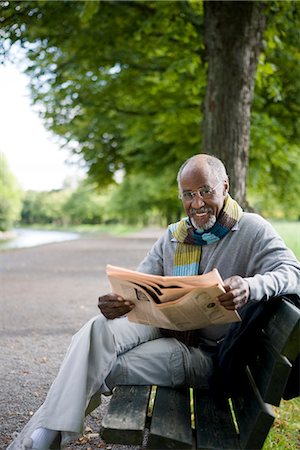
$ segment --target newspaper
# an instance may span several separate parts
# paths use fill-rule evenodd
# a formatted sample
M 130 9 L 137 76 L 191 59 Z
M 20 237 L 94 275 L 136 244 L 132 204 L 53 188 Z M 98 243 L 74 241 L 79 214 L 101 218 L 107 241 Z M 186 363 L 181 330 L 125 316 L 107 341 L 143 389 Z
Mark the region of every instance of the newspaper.
M 240 315 L 234 310 L 226 310 L 215 298 L 225 292 L 222 279 L 217 269 L 203 275 L 175 277 L 171 276 L 161 276 L 146 274 L 107 264 L 107 275 L 113 292 L 134 303 L 135 307 L 127 315 L 129 320 L 137 323 L 155 326 L 161 328 L 183 331 L 203 328 L 210 325 L 223 324 L 240 321 Z

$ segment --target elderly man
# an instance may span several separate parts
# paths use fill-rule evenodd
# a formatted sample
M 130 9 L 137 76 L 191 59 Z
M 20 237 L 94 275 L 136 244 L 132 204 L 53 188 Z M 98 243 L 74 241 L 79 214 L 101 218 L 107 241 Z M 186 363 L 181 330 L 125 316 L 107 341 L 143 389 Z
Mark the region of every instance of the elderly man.
M 214 347 L 224 336 L 229 326 L 213 326 L 187 333 L 180 333 L 173 337 L 167 336 L 165 331 L 149 326 L 135 324 L 127 321 L 126 315 L 135 305 L 115 294 L 111 293 L 99 298 L 100 315 L 92 319 L 74 336 L 66 357 L 44 403 L 8 449 L 48 449 L 59 433 L 62 444 L 82 431 L 84 417 L 100 403 L 101 393 L 110 392 L 116 384 L 153 384 L 172 387 L 186 385 L 201 387 L 207 386 L 213 371 L 212 353 L 205 350 Z M 165 233 L 155 244 L 137 269 L 142 272 L 163 275 L 194 275 L 206 273 L 216 267 L 225 281 L 225 292 L 217 299 L 226 309 L 237 309 L 248 303 L 266 301 L 281 294 L 299 293 L 300 279 L 300 265 L 269 223 L 256 214 L 245 213 L 229 193 L 229 182 L 224 165 L 217 158 L 200 153 L 187 160 L 180 169 L 178 175 L 179 196 L 182 201 L 187 217 L 169 226 Z

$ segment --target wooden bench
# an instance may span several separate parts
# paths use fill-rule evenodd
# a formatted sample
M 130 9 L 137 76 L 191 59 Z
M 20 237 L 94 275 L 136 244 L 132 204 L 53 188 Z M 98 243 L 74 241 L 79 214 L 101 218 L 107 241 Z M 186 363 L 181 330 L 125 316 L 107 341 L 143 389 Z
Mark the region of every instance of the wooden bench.
M 265 327 L 263 343 L 257 352 L 256 362 L 251 367 L 247 366 L 241 377 L 241 388 L 230 398 L 216 398 L 213 392 L 188 388 L 179 389 L 145 386 L 118 386 L 111 398 L 108 411 L 102 422 L 100 434 L 105 442 L 110 444 L 139 445 L 146 441 L 147 449 L 261 449 L 274 421 L 274 415 L 272 405 L 279 406 L 293 363 L 300 351 L 300 310 L 283 298 Z

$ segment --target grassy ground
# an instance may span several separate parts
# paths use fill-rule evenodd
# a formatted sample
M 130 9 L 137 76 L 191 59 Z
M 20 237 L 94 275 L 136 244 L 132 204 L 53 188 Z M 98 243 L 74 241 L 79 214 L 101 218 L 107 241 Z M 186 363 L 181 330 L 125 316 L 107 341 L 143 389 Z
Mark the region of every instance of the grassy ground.
M 58 231 L 73 232 L 80 233 L 84 235 L 93 234 L 103 234 L 120 235 L 137 231 L 142 229 L 142 227 L 133 225 L 127 225 L 121 223 L 117 224 L 111 224 L 107 225 L 103 224 L 92 224 L 70 225 L 66 225 L 66 226 L 54 224 L 34 224 L 30 225 L 22 224 L 18 224 L 17 228 L 25 228 L 32 230 L 36 229 L 37 230 Z
M 298 450 L 300 447 L 300 439 L 299 435 L 300 427 L 300 397 L 287 401 L 282 401 L 279 408 L 274 408 L 276 418 L 272 429 L 264 445 L 263 450 Z M 300 222 L 291 222 L 271 221 L 274 227 L 284 240 L 287 246 L 292 249 L 298 259 L 300 259 Z
M 300 221 L 295 222 L 281 221 L 270 221 L 276 230 L 280 235 L 283 239 L 288 247 L 293 250 L 298 259 L 300 259 Z
M 300 397 L 287 401 L 282 401 L 279 408 L 274 408 L 276 418 L 273 426 L 264 445 L 263 450 L 298 450 L 300 447 Z

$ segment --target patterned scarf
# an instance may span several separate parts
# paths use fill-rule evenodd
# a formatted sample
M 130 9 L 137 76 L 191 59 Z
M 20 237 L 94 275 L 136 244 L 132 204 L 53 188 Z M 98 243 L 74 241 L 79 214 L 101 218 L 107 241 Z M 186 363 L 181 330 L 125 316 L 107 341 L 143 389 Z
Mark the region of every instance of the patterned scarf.
M 169 228 L 173 236 L 177 241 L 177 245 L 174 260 L 173 276 L 182 276 L 197 275 L 201 258 L 201 253 L 202 245 L 212 244 L 218 241 L 228 234 L 234 225 L 239 221 L 242 216 L 243 212 L 241 208 L 236 201 L 231 198 L 229 194 L 228 194 L 225 200 L 224 207 L 219 215 L 215 224 L 208 230 L 201 231 L 194 228 L 191 224 L 189 218 L 184 218 L 176 223 L 169 225 Z

